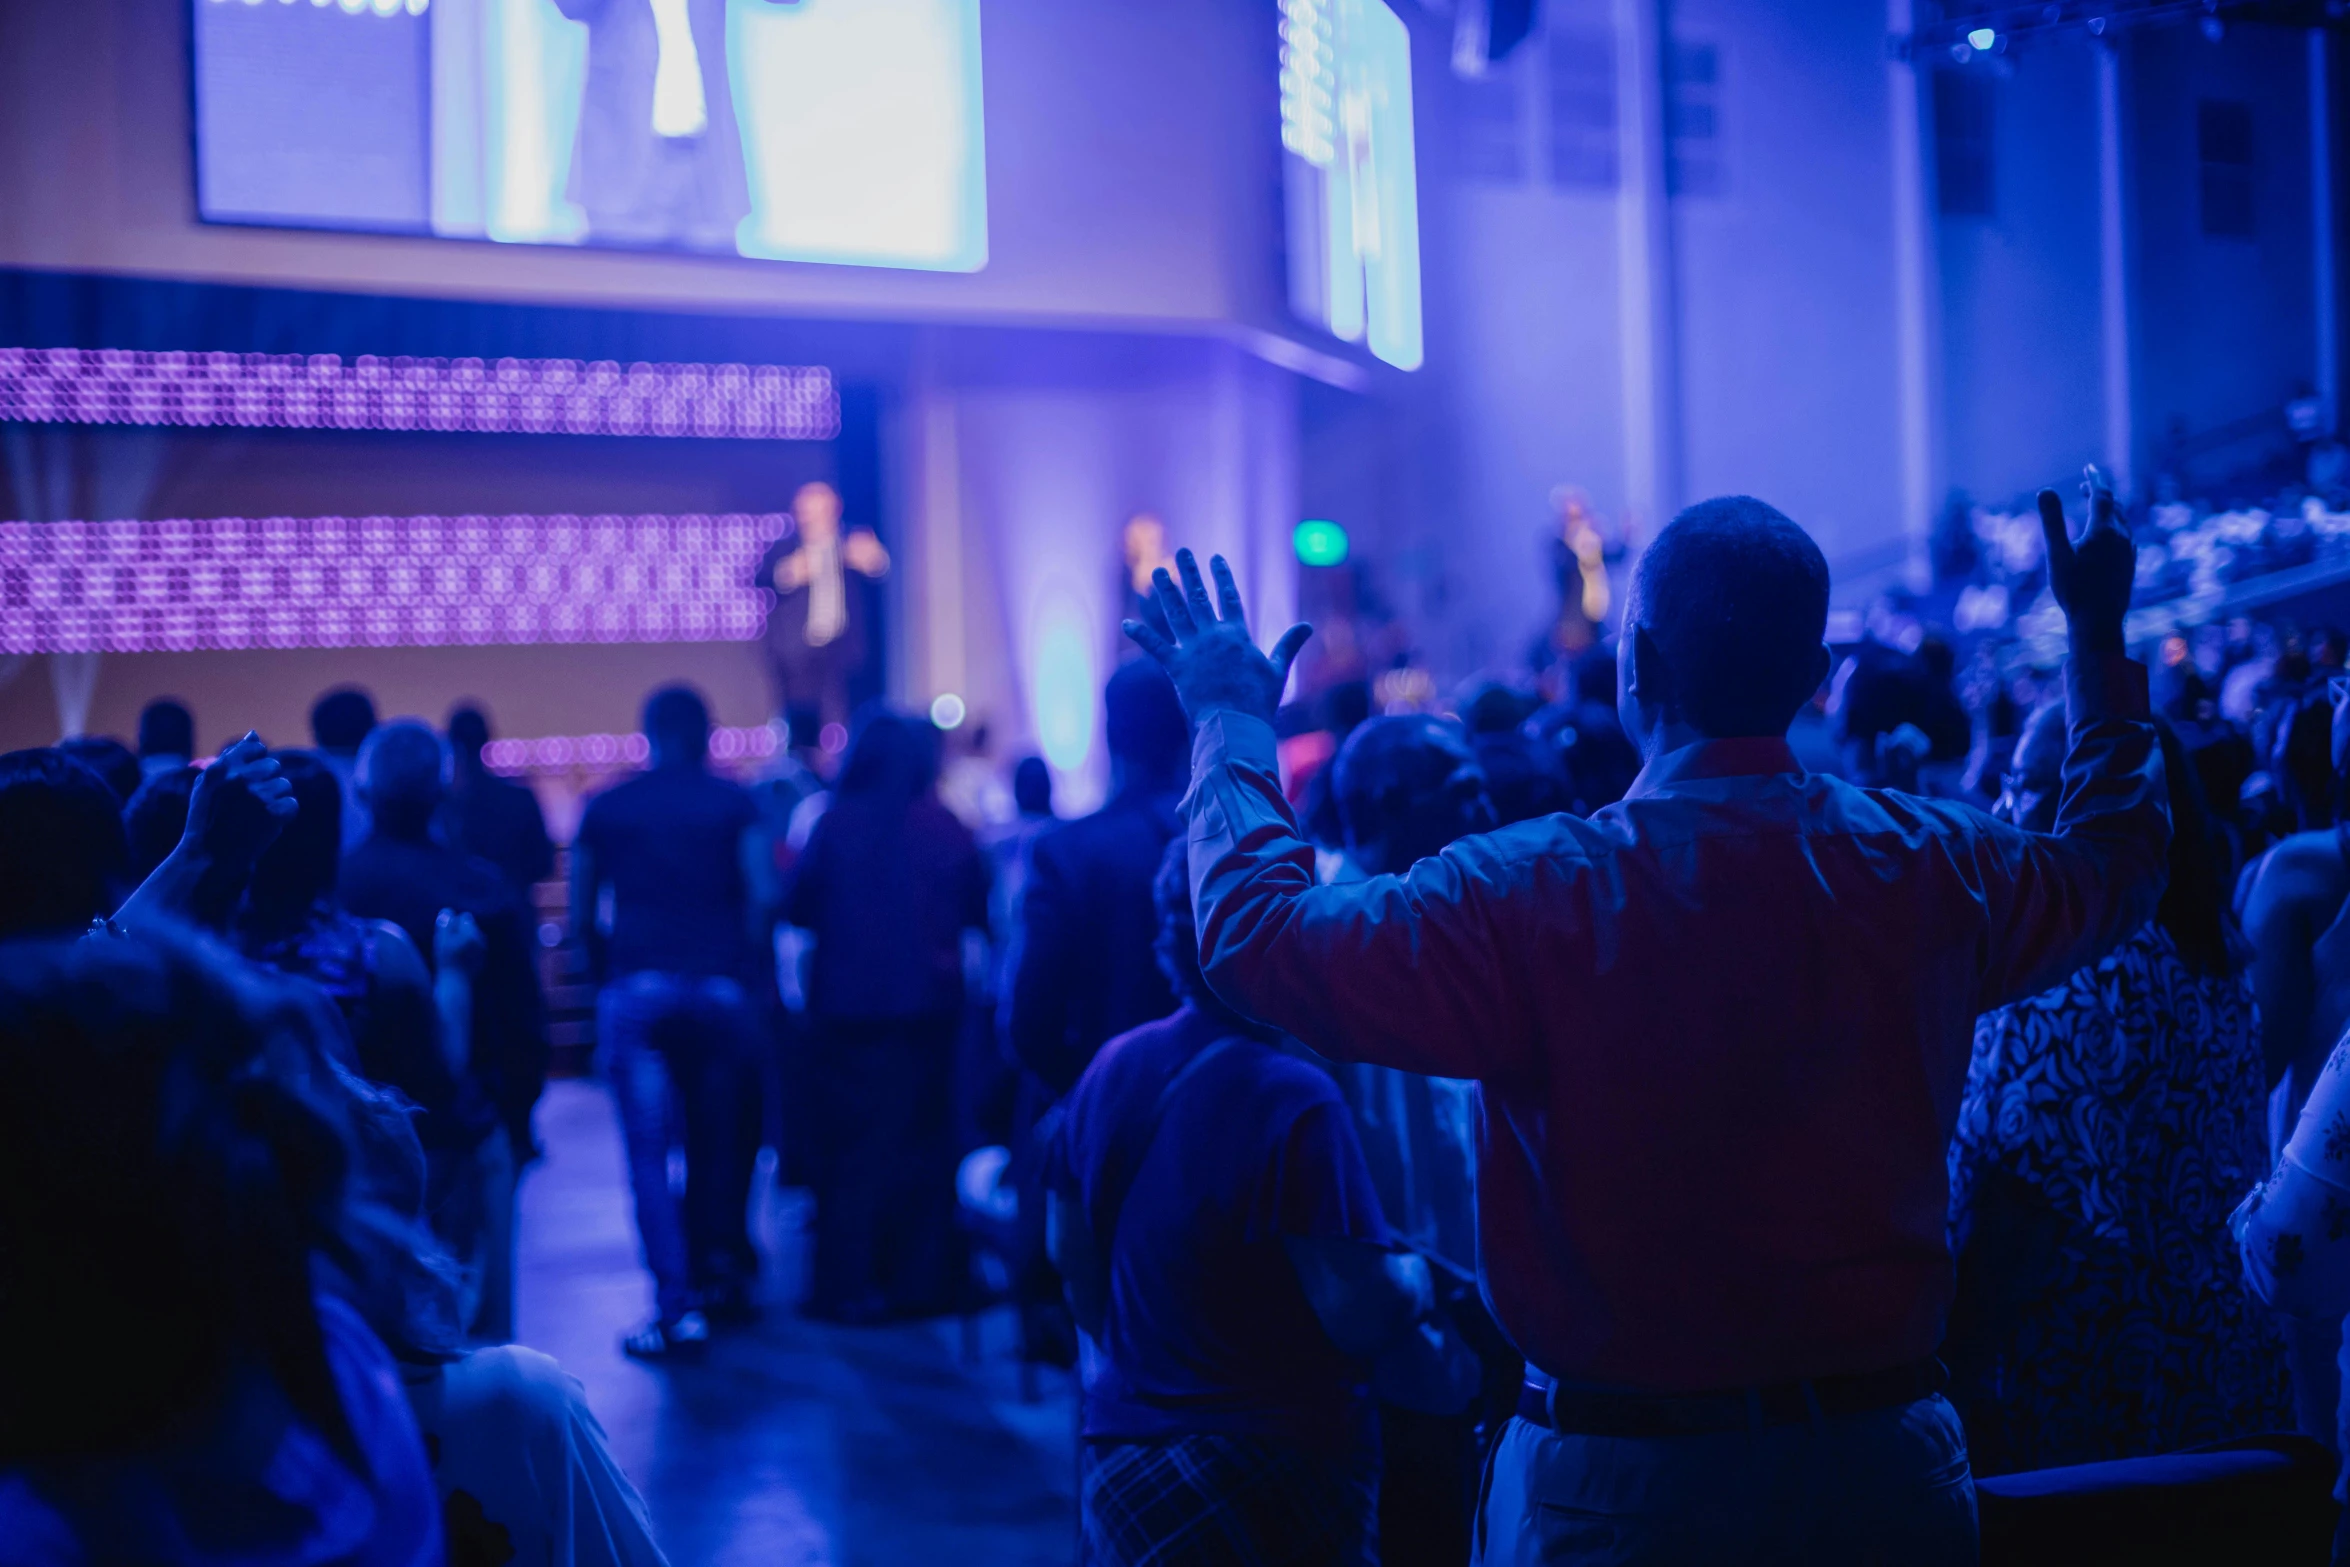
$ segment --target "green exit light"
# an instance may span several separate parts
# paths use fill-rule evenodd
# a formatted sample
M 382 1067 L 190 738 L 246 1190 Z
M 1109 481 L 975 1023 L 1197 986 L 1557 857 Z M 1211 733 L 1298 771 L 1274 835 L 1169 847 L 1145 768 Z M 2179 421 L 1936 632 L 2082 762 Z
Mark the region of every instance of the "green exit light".
M 1350 543 L 1345 529 L 1333 521 L 1315 519 L 1303 521 L 1296 527 L 1293 538 L 1295 552 L 1300 562 L 1308 566 L 1327 567 L 1342 564 L 1349 554 Z

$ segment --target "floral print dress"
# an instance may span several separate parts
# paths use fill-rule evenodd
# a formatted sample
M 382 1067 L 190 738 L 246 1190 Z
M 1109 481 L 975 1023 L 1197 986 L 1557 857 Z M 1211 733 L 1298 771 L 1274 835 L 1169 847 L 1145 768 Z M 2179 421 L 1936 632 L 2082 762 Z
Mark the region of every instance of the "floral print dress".
M 2264 1070 L 2255 1006 L 2247 981 L 2191 969 L 2166 930 L 2152 921 L 2117 950 L 2048 991 L 1981 1016 L 1951 1152 L 1951 1245 L 1959 1260 L 1958 1293 L 1945 1352 L 1978 1475 L 2148 1455 L 2292 1424 L 2281 1336 L 2269 1312 L 2248 1293 L 2226 1220 L 2266 1164 Z

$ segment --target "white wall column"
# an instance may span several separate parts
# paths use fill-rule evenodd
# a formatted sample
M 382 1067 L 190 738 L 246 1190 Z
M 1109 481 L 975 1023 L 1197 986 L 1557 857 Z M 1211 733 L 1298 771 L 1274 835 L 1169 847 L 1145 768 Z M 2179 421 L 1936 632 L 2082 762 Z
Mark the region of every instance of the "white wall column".
M 1619 161 L 1618 217 L 1619 311 L 1626 474 L 1626 507 L 1639 537 L 1651 537 L 1680 506 L 1682 489 L 1671 211 L 1667 179 L 1664 51 L 1665 41 L 1661 0 L 1614 0 Z
M 2110 37 L 2095 49 L 2097 90 L 2101 362 L 2104 468 L 2115 493 L 2126 500 L 2135 494 L 2130 280 L 2120 41 Z
M 1929 543 L 1935 515 L 1938 484 L 1937 395 L 1939 276 L 1930 199 L 1930 148 L 1921 94 L 1926 81 L 1907 54 L 1896 54 L 1887 63 L 1894 255 L 1896 386 L 1901 525 L 1909 541 L 1909 572 L 1916 587 L 1926 587 L 1930 576 Z M 1887 0 L 1888 31 L 1894 39 L 1908 39 L 1914 24 L 1912 0 Z
M 2336 216 L 2330 76 L 2329 34 L 2324 28 L 2312 28 L 2306 38 L 2309 99 L 2315 350 L 2315 380 L 2328 432 L 2339 428 L 2338 306 L 2336 268 Z
M 970 699 L 965 621 L 966 575 L 957 397 L 940 372 L 935 344 L 926 341 L 918 350 L 907 420 L 913 443 L 914 498 L 905 550 L 906 657 L 901 663 L 904 701 L 924 709 L 934 696 L 951 691 Z

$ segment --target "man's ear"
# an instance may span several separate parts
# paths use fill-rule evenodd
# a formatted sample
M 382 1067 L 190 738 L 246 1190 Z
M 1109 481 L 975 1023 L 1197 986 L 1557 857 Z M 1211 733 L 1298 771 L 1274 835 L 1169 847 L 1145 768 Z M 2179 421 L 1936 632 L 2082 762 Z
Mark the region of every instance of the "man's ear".
M 1626 642 L 1626 670 L 1625 689 L 1647 711 L 1661 718 L 1673 716 L 1674 702 L 1669 667 L 1646 628 L 1635 623 Z

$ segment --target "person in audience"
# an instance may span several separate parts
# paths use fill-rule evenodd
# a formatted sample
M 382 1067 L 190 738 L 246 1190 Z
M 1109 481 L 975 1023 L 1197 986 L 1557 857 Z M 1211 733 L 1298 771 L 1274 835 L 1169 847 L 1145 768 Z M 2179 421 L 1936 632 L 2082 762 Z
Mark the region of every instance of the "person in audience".
M 367 1080 L 393 1087 L 419 1108 L 417 1129 L 430 1169 L 428 1215 L 435 1235 L 472 1269 L 471 1288 L 485 1294 L 493 1264 L 485 1245 L 495 1178 L 495 1151 L 482 1153 L 497 1127 L 496 1113 L 450 1048 L 437 982 L 415 942 L 396 923 L 359 916 L 338 896 L 341 790 L 336 774 L 312 753 L 289 752 L 277 758 L 298 810 L 257 861 L 235 927 L 236 945 L 257 965 L 313 983 L 335 1003 L 350 1034 L 355 1069 Z
M 1023 756 L 1014 767 L 1011 790 L 1015 813 L 1009 821 L 982 827 L 975 832 L 990 875 L 989 940 L 992 963 L 985 975 L 984 993 L 977 998 L 985 1026 L 967 1043 L 962 1062 L 968 1131 L 975 1145 L 1008 1145 L 1022 1090 L 1022 1067 L 1000 1048 L 1000 1022 L 1009 1004 L 1018 944 L 1018 922 L 1025 892 L 1031 849 L 1036 838 L 1056 825 L 1051 772 L 1041 756 Z
M 316 1093 L 348 1108 L 355 1181 L 374 1203 L 378 1222 L 355 1228 L 346 1240 L 350 1276 L 365 1281 L 353 1300 L 398 1361 L 402 1386 L 430 1460 L 452 1563 L 543 1562 L 559 1567 L 665 1567 L 642 1498 L 614 1458 L 580 1383 L 544 1354 L 510 1344 L 468 1349 L 461 1329 L 468 1312 L 459 1270 L 425 1229 L 430 1172 L 405 1102 L 342 1071 L 325 1049 L 315 1049 L 300 1066 Z M 445 951 L 441 969 L 444 1010 L 461 1056 L 471 1015 L 468 965 Z M 444 917 L 444 950 L 465 927 L 464 916 Z
M 1328 1074 L 1279 1048 L 1275 1034 L 1229 1010 L 1200 977 L 1183 846 L 1173 842 L 1155 879 L 1160 959 L 1181 1002 L 1174 1015 L 1123 1034 L 1101 1047 L 1073 1092 L 1047 1155 L 1050 1245 L 1080 1325 L 1099 1353 L 1087 1358 L 1082 1394 L 1081 1512 L 1087 1559 L 1111 1567 L 1227 1563 L 1343 1567 L 1380 1561 L 1377 1445 L 1369 1384 L 1373 1358 L 1406 1348 L 1435 1303 L 1424 1261 L 1393 1246 L 1349 1114 Z
M 1529 733 L 1524 727 L 1536 712 L 1536 700 L 1498 682 L 1486 682 L 1473 696 L 1462 717 L 1495 821 L 1487 825 L 1505 825 L 1573 808 L 1574 791 L 1557 744 Z M 1341 817 L 1344 824 L 1344 799 L 1341 785 Z
M 1018 950 L 1018 922 L 1023 908 L 1030 855 L 1035 840 L 1057 824 L 1051 773 L 1042 757 L 1025 756 L 1015 765 L 1012 787 L 1016 815 L 1009 823 L 980 831 L 979 838 L 991 870 L 991 934 L 997 953 L 1010 960 Z M 1011 976 L 1008 961 L 1003 990 L 1009 994 Z
M 1067 1366 L 1076 1351 L 1058 1284 L 1045 1257 L 1036 1127 L 1107 1039 L 1172 1012 L 1175 1002 L 1151 953 L 1158 925 L 1149 888 L 1166 844 L 1179 834 L 1188 732 L 1172 688 L 1150 660 L 1129 660 L 1104 685 L 1105 740 L 1111 763 L 1111 796 L 1102 809 L 1038 833 L 1029 851 L 1013 946 L 1005 960 L 1010 976 L 1001 1022 L 1006 1049 L 1025 1070 L 1013 1118 L 1014 1184 L 1020 1196 L 1021 1255 L 1015 1263 L 1024 1358 Z
M 2245 872 L 2239 894 L 2253 953 L 2251 976 L 2259 1007 L 2271 1097 L 2269 1120 L 2270 1163 L 2279 1157 L 2329 1056 L 2350 1025 L 2350 826 L 2339 823 L 2323 830 L 2293 834 L 2274 846 Z M 2345 1343 L 2342 1320 L 2296 1315 L 2284 1324 L 2299 1431 L 2326 1443 L 2339 1457 L 2347 1450 L 2339 1357 Z M 2350 689 L 2329 691 L 2329 739 L 2337 792 L 2350 774 Z
M 61 740 L 57 749 L 90 767 L 106 782 L 122 806 L 126 807 L 142 781 L 144 776 L 139 757 L 119 740 L 104 736 L 78 736 Z
M 13 1348 L 0 1358 L 0 1558 L 12 1563 L 331 1562 L 343 1567 L 441 1567 L 447 1559 L 427 1459 L 386 1349 L 336 1287 L 355 1214 L 346 1131 L 319 1097 L 281 1081 L 270 1065 L 287 1054 L 301 1008 L 272 986 L 195 938 L 155 931 L 71 942 L 18 942 L 0 949 L 0 1333 Z
M 1530 1562 L 1603 1549 L 1623 1563 L 1732 1559 L 1775 1553 L 1812 1562 L 1972 1562 L 1978 1544 L 1964 1436 L 1934 1359 L 1950 1297 L 1945 1160 L 1977 1013 L 2042 990 L 2115 946 L 2155 910 L 2167 861 L 2168 817 L 2142 670 L 2122 653 L 2135 553 L 2102 486 L 2092 487 L 2090 529 L 2076 548 L 2054 492 L 2040 495 L 2053 593 L 2071 621 L 2072 746 L 2055 834 L 2031 834 L 1962 806 L 1869 791 L 1799 770 L 1783 734 L 1826 675 L 1827 564 L 1805 532 L 1759 500 L 1729 496 L 1686 509 L 1642 553 L 1627 605 L 1619 705 L 1647 764 L 1627 799 L 1589 821 L 1564 815 L 1462 840 L 1402 875 L 1321 887 L 1278 787 L 1272 717 L 1306 627 L 1290 629 L 1267 656 L 1250 640 L 1230 570 L 1217 560 L 1215 600 L 1188 551 L 1155 584 L 1165 625 L 1127 631 L 1169 669 L 1198 735 L 1188 829 L 1203 971 L 1217 995 L 1329 1056 L 1477 1080 L 1482 1101 L 1478 1202 L 1482 1283 L 1498 1317 L 1537 1374 L 1491 1458 L 1478 1525 L 1481 1562 Z
M 344 850 L 355 848 L 369 833 L 368 811 L 355 783 L 358 751 L 379 720 L 372 698 L 365 690 L 355 687 L 340 687 L 323 694 L 312 707 L 309 720 L 315 749 L 342 782 L 344 797 Z
M 538 798 L 531 789 L 496 775 L 483 762 L 483 749 L 492 735 L 482 708 L 462 703 L 450 713 L 446 735 L 454 764 L 442 816 L 448 843 L 497 867 L 514 890 L 517 906 L 527 917 L 535 911 L 535 888 L 554 874 L 554 853 Z
M 123 814 L 132 878 L 140 881 L 153 872 L 174 849 L 184 833 L 194 786 L 201 770 L 191 766 L 148 776 L 131 798 Z
M 0 909 L 0 936 L 79 933 L 114 910 L 131 886 L 130 861 L 119 802 L 109 784 L 88 766 L 56 748 L 38 748 L 0 754 L 0 886 L 7 905 Z
M 1574 811 L 1588 816 L 1622 798 L 1641 768 L 1641 756 L 1625 733 L 1616 709 L 1617 659 L 1606 645 L 1597 645 L 1577 656 L 1571 667 L 1571 689 L 1568 698 L 1537 714 L 1532 722 L 1533 732 L 1558 748 L 1570 781 Z
M 746 1211 L 755 1150 L 744 1143 L 742 1107 L 756 1091 L 760 1041 L 750 992 L 769 928 L 771 864 L 750 793 L 707 769 L 710 716 L 698 692 L 670 685 L 653 692 L 642 713 L 651 766 L 590 800 L 571 851 L 572 928 L 598 984 L 597 1035 L 622 1124 L 640 1242 L 655 1285 L 655 1316 L 623 1341 L 628 1354 L 648 1360 L 703 1352 L 712 1314 L 736 1321 L 753 1315 L 757 1257 L 747 1234 Z M 687 1188 L 681 1206 L 668 1177 L 673 1118 L 683 1126 Z M 612 928 L 604 930 L 599 913 L 607 889 L 612 899 Z
M 803 1311 L 818 1318 L 855 1324 L 938 1314 L 963 1305 L 961 1255 L 955 1214 L 954 1045 L 964 1006 L 964 935 L 986 931 L 988 876 L 972 834 L 936 799 L 936 729 L 923 720 L 885 709 L 867 712 L 849 751 L 831 802 L 794 866 L 782 917 L 813 936 L 806 1006 L 816 1036 L 825 1146 L 818 1159 L 812 1284 Z
M 158 698 L 146 704 L 139 717 L 136 748 L 143 774 L 150 777 L 189 765 L 195 760 L 194 721 L 189 709 L 182 702 L 169 698 Z
M 1331 1067 L 1350 1111 L 1384 1215 L 1397 1240 L 1430 1261 L 1449 1298 L 1465 1303 L 1473 1298 L 1475 1274 L 1475 1084 L 1352 1061 Z M 1355 730 L 1335 759 L 1333 779 L 1347 845 L 1334 881 L 1347 882 L 1403 872 L 1461 837 L 1497 826 L 1482 759 L 1457 726 L 1430 716 L 1375 717 Z M 1379 1414 L 1383 1466 L 1379 1505 L 1382 1556 L 1394 1564 L 1467 1563 L 1477 1467 L 1476 1429 L 1481 1412 L 1468 1389 L 1455 1402 L 1428 1409 L 1383 1402 Z M 1520 1366 L 1503 1356 L 1504 1415 L 1513 1403 Z
M 1022 907 L 1007 1035 L 1013 1052 L 1055 1097 L 1066 1093 L 1105 1040 L 1173 1011 L 1173 999 L 1151 955 L 1156 926 L 1149 887 L 1166 844 L 1177 834 L 1188 736 L 1180 706 L 1163 672 L 1147 660 L 1132 660 L 1115 672 L 1105 687 L 1105 737 L 1113 775 L 1110 801 L 1098 811 L 1043 832 L 1035 839 Z
M 2250 1300 L 2220 1217 L 2266 1167 L 2265 1076 L 2257 1015 L 2230 906 L 2226 860 L 2191 761 L 2167 726 L 2160 726 L 2172 825 L 2168 882 L 2154 918 L 2118 947 L 2052 989 L 1985 1014 L 1975 1024 L 1973 1053 L 1950 1154 L 1952 1243 L 1959 1280 L 1944 1354 L 1976 1473 L 1990 1474 L 2144 1456 L 2280 1428 L 2291 1420 L 2282 1341 L 2272 1320 Z M 2067 746 L 2064 709 L 2050 704 L 2032 716 L 2018 742 L 1999 809 L 2004 818 L 2034 833 L 2055 829 Z
M 344 855 L 340 896 L 354 914 L 396 924 L 422 954 L 433 955 L 442 910 L 470 915 L 484 938 L 480 977 L 472 988 L 471 1050 L 461 1070 L 499 1117 L 499 1130 L 475 1150 L 484 1230 L 474 1250 L 484 1266 L 477 1336 L 496 1340 L 513 1336 L 514 1187 L 517 1167 L 536 1147 L 531 1114 L 545 1084 L 549 1056 L 543 995 L 535 959 L 535 924 L 498 868 L 436 839 L 431 828 L 445 802 L 448 755 L 438 735 L 422 722 L 404 718 L 374 729 L 361 747 L 356 778 L 373 823 L 367 838 Z

